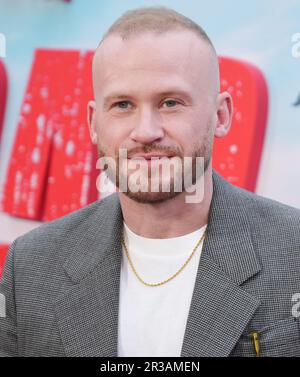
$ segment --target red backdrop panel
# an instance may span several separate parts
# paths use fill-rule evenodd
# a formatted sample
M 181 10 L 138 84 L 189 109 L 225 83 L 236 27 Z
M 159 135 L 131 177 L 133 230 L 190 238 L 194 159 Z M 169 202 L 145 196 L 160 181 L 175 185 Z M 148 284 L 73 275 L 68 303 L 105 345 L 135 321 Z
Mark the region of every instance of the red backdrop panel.
M 215 138 L 215 144 L 213 156 L 213 165 L 216 170 L 229 181 L 236 185 L 254 192 L 255 190 L 267 122 L 268 104 L 268 91 L 265 79 L 259 69 L 248 63 L 229 58 L 220 58 L 221 91 L 227 91 L 232 95 L 234 106 L 234 112 L 232 126 L 229 134 L 225 138 L 219 139 Z
M 92 98 L 91 71 L 91 52 L 52 50 L 36 50 L 30 76 L 22 106 L 21 113 L 4 191 L 3 202 L 4 211 L 16 216 L 39 220 L 51 220 L 66 214 L 83 206 L 97 198 L 97 191 L 95 185 L 91 182 L 96 180 L 96 148 L 90 143 L 88 129 L 86 122 L 86 102 Z
M 4 266 L 7 253 L 9 249 L 10 244 L 0 244 L 0 280 L 2 275 Z
M 7 75 L 4 64 L 0 58 L 0 142 L 1 140 L 2 131 L 3 127 L 3 123 L 5 112 L 6 101 L 7 93 Z

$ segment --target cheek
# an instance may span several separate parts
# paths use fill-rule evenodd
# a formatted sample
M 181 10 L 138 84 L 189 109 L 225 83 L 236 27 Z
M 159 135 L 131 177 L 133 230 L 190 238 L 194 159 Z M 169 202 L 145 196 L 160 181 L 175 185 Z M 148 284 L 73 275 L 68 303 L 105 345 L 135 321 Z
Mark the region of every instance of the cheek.
M 175 141 L 179 145 L 183 152 L 184 156 L 192 156 L 195 152 L 195 150 L 202 149 L 206 145 L 211 142 L 211 120 L 206 114 L 201 119 L 201 114 L 198 114 L 198 118 L 194 113 L 193 116 L 187 117 L 179 122 L 174 122 L 172 127 L 169 128 L 169 135 L 170 139 Z
M 189 146 L 190 146 L 196 142 L 201 140 L 204 134 L 205 134 L 206 126 L 202 120 L 195 117 L 190 116 L 188 117 L 180 117 L 180 119 L 177 119 L 167 125 L 166 130 L 170 138 L 176 141 L 185 150 L 189 150 Z
M 100 117 L 97 120 L 97 126 L 98 142 L 101 147 L 106 150 L 108 155 L 114 155 L 117 150 L 127 137 L 126 131 L 126 127 L 122 127 L 119 120 L 113 120 L 107 117 Z

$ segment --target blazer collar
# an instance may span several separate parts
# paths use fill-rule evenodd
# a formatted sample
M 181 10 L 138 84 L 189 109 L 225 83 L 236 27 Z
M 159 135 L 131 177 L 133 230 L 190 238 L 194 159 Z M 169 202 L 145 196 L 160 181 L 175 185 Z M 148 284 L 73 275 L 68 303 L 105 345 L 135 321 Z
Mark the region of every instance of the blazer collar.
M 66 240 L 65 246 L 73 251 L 63 267 L 73 284 L 65 290 L 63 294 L 57 297 L 54 303 L 54 308 L 63 345 L 67 356 L 76 357 L 117 357 L 118 323 L 119 292 L 122 249 L 121 248 L 121 240 L 123 225 L 123 220 L 120 205 L 117 194 L 112 194 L 111 196 L 95 203 L 96 209 L 76 230 L 77 234 L 82 234 L 81 238 L 70 236 L 70 243 Z
M 233 349 L 260 304 L 259 300 L 243 289 L 242 284 L 259 272 L 261 268 L 252 244 L 252 234 L 246 207 L 247 194 L 231 185 L 214 172 L 213 177 L 213 196 L 211 204 L 207 229 L 207 234 L 205 239 L 197 273 L 181 354 L 181 356 L 217 356 L 221 357 L 228 356 Z
M 213 172 L 213 195 L 210 210 L 208 223 L 207 234 L 204 247 L 206 252 L 210 257 L 228 277 L 239 285 L 255 274 L 260 271 L 260 265 L 252 243 L 252 233 L 249 212 L 247 198 L 248 193 L 245 193 L 239 189 L 231 185 L 215 172 Z
M 82 234 L 81 238 L 72 244 L 73 251 L 63 266 L 66 272 L 73 282 L 77 283 L 90 273 L 107 258 L 111 256 L 120 256 L 119 254 L 123 229 L 123 218 L 120 203 L 118 198 L 118 194 L 114 193 L 108 197 L 95 203 L 97 207 L 90 217 L 84 220 L 83 226 L 78 228 L 77 233 Z

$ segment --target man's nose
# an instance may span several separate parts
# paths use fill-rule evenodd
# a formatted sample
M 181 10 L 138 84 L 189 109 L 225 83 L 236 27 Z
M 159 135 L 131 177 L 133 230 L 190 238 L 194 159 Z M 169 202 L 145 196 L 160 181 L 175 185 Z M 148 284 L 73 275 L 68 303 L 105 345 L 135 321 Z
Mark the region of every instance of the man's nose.
M 142 109 L 137 116 L 135 125 L 130 135 L 133 141 L 145 144 L 149 144 L 155 141 L 162 139 L 164 135 L 164 131 L 160 114 L 154 110 L 148 109 Z

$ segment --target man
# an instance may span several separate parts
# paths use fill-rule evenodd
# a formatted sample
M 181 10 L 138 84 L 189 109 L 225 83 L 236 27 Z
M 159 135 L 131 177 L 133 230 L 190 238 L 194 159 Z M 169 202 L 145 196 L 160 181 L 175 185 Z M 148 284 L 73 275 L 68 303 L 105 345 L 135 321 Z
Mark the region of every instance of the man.
M 93 62 L 94 101 L 88 103 L 88 121 L 92 142 L 98 145 L 99 155 L 108 166 L 107 173 L 119 188 L 124 179 L 126 188 L 67 216 L 44 225 L 17 239 L 10 249 L 0 290 L 6 299 L 6 316 L 0 319 L 0 354 L 4 356 L 280 356 L 300 356 L 300 327 L 295 298 L 300 290 L 300 214 L 298 210 L 257 196 L 230 185 L 212 170 L 211 154 L 214 137 L 223 137 L 229 132 L 232 114 L 232 101 L 228 92 L 220 93 L 218 62 L 214 47 L 204 31 L 189 19 L 167 8 L 146 8 L 128 12 L 113 24 L 98 47 Z M 134 174 L 128 166 L 136 162 L 155 171 L 174 161 L 172 174 L 157 176 L 148 175 L 148 170 L 139 171 L 141 182 L 158 184 L 159 190 L 137 190 L 128 183 Z M 183 174 L 181 167 L 187 157 L 193 185 L 203 181 L 203 200 L 187 202 L 188 188 L 181 181 Z M 203 157 L 203 172 L 196 170 L 196 162 Z M 120 159 L 121 149 L 126 150 L 128 155 Z M 169 192 L 161 190 L 168 182 L 170 186 Z

